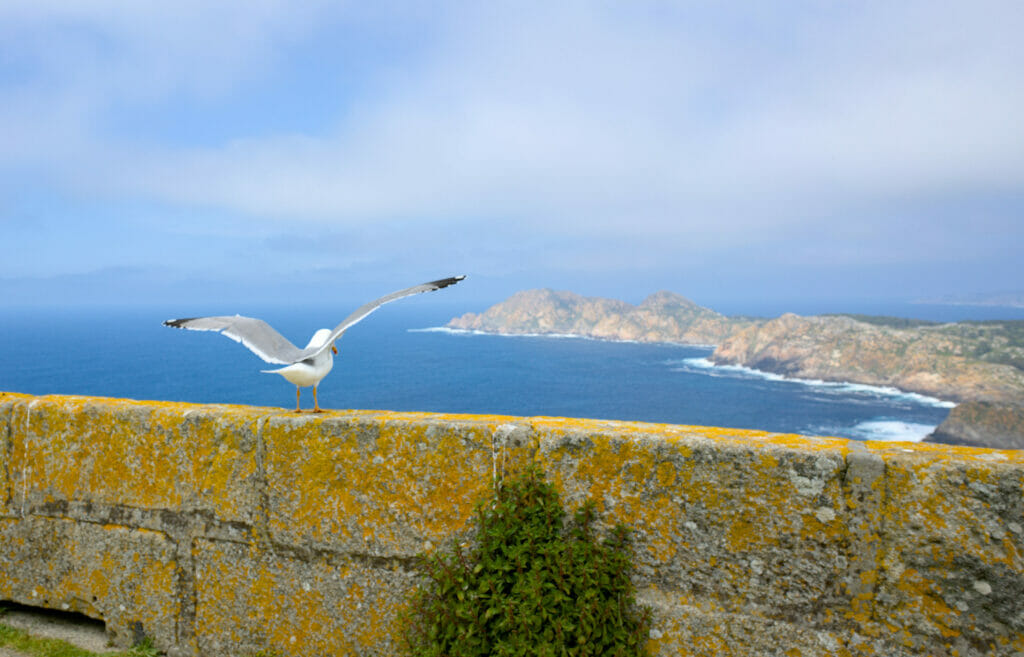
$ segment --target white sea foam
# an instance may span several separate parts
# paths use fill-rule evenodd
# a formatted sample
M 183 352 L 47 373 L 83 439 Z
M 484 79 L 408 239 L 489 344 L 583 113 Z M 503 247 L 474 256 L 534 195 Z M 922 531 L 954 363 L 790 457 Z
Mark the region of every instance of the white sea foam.
M 690 368 L 714 375 L 719 373 L 741 377 L 758 378 L 773 381 L 785 381 L 829 390 L 841 393 L 857 393 L 879 395 L 901 399 L 919 404 L 942 408 L 953 408 L 956 403 L 917 393 L 903 391 L 891 386 L 881 386 L 844 382 L 833 382 L 816 379 L 789 378 L 775 373 L 763 371 L 739 365 L 719 365 L 704 357 L 682 359 L 681 363 Z
M 427 333 L 432 332 L 459 335 L 473 335 L 484 334 L 484 332 L 470 329 L 460 329 L 441 326 L 435 327 L 413 328 L 407 330 L 407 332 L 422 332 Z
M 849 430 L 849 434 L 856 438 L 864 440 L 883 441 L 899 441 L 920 442 L 934 430 L 936 425 L 907 422 L 885 419 L 877 419 L 858 423 Z

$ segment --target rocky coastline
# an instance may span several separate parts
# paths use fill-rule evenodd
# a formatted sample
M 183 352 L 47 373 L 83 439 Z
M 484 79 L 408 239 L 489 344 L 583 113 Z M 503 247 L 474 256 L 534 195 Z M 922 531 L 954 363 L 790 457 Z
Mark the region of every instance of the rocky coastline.
M 709 359 L 718 364 L 735 364 L 793 377 L 890 386 L 955 402 L 976 401 L 1012 402 L 1024 399 L 1024 371 L 1008 364 L 983 360 L 976 356 L 978 339 L 966 339 L 947 324 L 905 328 L 896 328 L 868 323 L 845 316 L 803 316 L 787 315 L 739 330 L 718 345 Z
M 842 315 L 800 316 L 789 313 L 774 319 L 725 316 L 673 292 L 656 292 L 636 306 L 613 298 L 586 297 L 570 292 L 543 289 L 522 291 L 479 314 L 469 313 L 448 322 L 449 328 L 511 334 L 571 334 L 600 339 L 675 343 L 716 346 L 709 358 L 713 363 L 739 365 L 791 377 L 890 386 L 969 406 L 936 429 L 935 436 L 943 441 L 1017 448 L 1015 434 L 996 431 L 995 426 L 1024 426 L 1024 322 L 966 322 L 945 324 L 888 318 Z M 998 421 L 981 421 L 994 411 L 984 404 L 999 406 Z M 967 426 L 982 427 L 977 431 L 965 430 Z

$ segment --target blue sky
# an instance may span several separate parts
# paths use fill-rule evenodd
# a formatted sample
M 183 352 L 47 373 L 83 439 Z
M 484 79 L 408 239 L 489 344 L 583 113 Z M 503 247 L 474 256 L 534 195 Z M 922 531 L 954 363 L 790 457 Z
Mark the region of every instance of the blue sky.
M 221 306 L 230 313 L 239 302 L 293 303 L 329 297 L 348 302 L 453 273 L 469 274 L 456 300 L 476 310 L 523 288 L 543 286 L 638 301 L 651 292 L 669 288 L 710 306 L 769 300 L 907 300 L 929 296 L 1024 290 L 1024 39 L 1024 5 L 1019 2 L 760 2 L 372 3 L 255 1 L 234 3 L 7 0 L 0 5 L 0 215 L 5 247 L 0 262 L 0 293 L 12 304 L 116 303 Z

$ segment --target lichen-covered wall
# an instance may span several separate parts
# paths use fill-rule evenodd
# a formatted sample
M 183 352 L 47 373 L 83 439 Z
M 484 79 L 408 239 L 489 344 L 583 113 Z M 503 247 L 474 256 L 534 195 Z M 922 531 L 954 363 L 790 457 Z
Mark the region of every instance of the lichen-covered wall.
M 460 537 L 470 524 L 474 502 L 487 492 L 495 472 L 532 462 L 540 466 L 573 505 L 593 497 L 606 523 L 626 522 L 636 530 L 637 586 L 656 616 L 650 646 L 657 655 L 1024 655 L 1024 452 L 851 441 L 713 428 L 586 420 L 353 411 L 298 415 L 278 409 L 0 393 L 0 599 L 81 612 L 105 620 L 114 640 L 124 646 L 145 635 L 172 655 L 244 656 L 265 649 L 286 655 L 397 655 L 394 618 L 417 583 L 416 556 Z

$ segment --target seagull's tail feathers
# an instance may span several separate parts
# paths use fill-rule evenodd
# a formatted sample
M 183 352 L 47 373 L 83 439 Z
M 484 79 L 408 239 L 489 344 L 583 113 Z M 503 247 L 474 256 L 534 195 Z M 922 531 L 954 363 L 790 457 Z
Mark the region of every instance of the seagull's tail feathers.
M 261 373 L 271 373 L 280 375 L 289 381 L 298 385 L 313 385 L 304 381 L 309 370 L 298 364 L 292 364 L 281 368 L 264 370 L 260 370 Z M 299 382 L 301 378 L 303 381 Z

